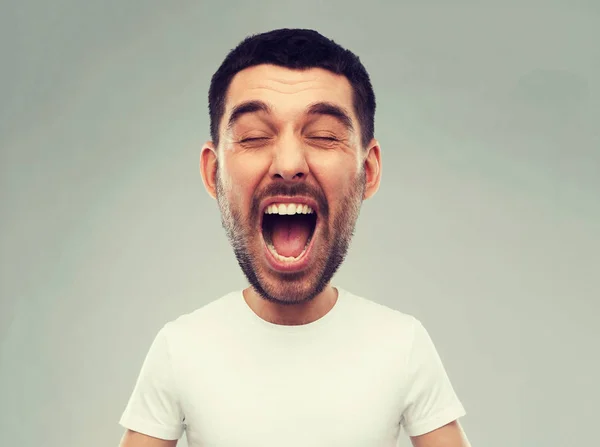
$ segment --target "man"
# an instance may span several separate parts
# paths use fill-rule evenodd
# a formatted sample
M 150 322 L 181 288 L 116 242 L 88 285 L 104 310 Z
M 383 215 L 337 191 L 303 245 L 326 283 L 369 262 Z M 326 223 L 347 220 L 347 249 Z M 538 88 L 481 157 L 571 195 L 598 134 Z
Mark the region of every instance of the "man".
M 313 30 L 283 29 L 249 37 L 231 51 L 213 77 L 209 93 L 211 140 L 202 148 L 200 168 L 205 187 L 218 202 L 224 227 L 239 263 L 250 284 L 246 290 L 231 293 L 162 327 L 152 345 L 120 423 L 127 429 L 121 447 L 173 447 L 185 431 L 189 447 L 395 446 L 402 426 L 416 447 L 465 447 L 469 445 L 457 419 L 465 414 L 425 328 L 415 318 L 333 286 L 330 281 L 346 255 L 362 201 L 376 193 L 381 177 L 380 147 L 374 136 L 375 98 L 368 74 L 356 56 Z

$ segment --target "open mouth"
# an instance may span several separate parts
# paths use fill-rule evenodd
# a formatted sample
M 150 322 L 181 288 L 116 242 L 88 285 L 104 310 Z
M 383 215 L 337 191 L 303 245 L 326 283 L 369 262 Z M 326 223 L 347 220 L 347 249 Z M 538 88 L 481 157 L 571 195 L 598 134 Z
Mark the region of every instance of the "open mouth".
M 268 249 L 275 259 L 281 263 L 293 264 L 299 261 L 305 256 L 314 235 L 317 223 L 317 214 L 314 209 L 306 204 L 296 203 L 273 203 L 265 208 L 262 223 L 262 235 Z

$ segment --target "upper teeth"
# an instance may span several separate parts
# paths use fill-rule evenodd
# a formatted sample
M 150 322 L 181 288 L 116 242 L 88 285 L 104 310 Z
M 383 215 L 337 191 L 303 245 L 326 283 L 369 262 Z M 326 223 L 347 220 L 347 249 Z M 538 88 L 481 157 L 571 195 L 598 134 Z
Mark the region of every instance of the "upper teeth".
M 311 207 L 305 204 L 295 204 L 275 203 L 277 204 L 272 204 L 266 207 L 264 213 L 267 214 L 291 215 L 296 214 L 311 214 L 315 211 Z

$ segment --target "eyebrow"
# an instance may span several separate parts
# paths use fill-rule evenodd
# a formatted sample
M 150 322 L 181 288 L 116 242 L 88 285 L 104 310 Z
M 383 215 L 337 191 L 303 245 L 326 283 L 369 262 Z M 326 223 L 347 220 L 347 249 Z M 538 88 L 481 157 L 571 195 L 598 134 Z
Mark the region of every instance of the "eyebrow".
M 335 104 L 327 102 L 319 102 L 311 105 L 307 110 L 307 114 L 312 115 L 323 115 L 330 116 L 336 119 L 344 125 L 349 131 L 353 131 L 354 129 L 350 115 L 345 109 Z
M 330 116 L 336 119 L 348 129 L 353 132 L 354 128 L 350 115 L 345 109 L 335 104 L 327 102 L 318 102 L 310 105 L 305 112 L 309 115 L 321 115 Z M 258 100 L 250 100 L 237 105 L 233 108 L 228 120 L 227 129 L 230 130 L 241 117 L 245 115 L 259 112 L 263 112 L 267 114 L 271 114 L 271 107 L 265 102 Z
M 263 101 L 253 100 L 240 103 L 234 107 L 228 120 L 227 129 L 231 129 L 238 120 L 244 115 L 259 112 L 263 112 L 269 114 L 271 113 L 271 107 Z

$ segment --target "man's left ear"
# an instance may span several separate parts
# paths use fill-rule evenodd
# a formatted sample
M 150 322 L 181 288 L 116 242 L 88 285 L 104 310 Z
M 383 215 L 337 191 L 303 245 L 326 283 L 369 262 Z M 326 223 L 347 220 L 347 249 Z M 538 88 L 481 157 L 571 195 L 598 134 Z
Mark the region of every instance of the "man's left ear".
M 366 150 L 367 152 L 364 160 L 365 178 L 365 190 L 363 200 L 371 197 L 376 193 L 379 188 L 381 177 L 381 150 L 377 140 L 373 139 Z

